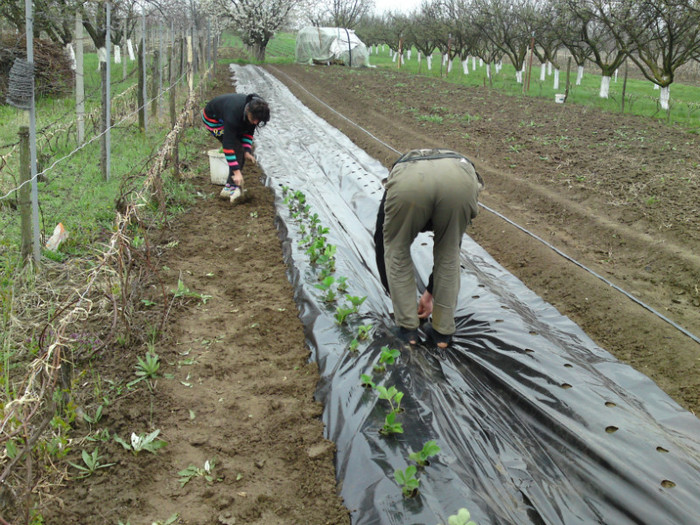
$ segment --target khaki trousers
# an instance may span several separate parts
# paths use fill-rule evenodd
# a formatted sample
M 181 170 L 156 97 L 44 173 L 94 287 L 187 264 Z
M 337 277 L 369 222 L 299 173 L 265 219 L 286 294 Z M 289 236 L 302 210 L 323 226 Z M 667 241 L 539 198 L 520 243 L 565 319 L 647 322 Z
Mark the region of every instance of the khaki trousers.
M 390 174 L 386 186 L 387 193 L 385 207 L 384 236 L 385 260 L 388 282 L 397 324 L 407 329 L 417 329 L 419 325 L 417 310 L 417 289 L 410 251 L 411 244 L 418 234 L 429 226 L 434 233 L 433 301 L 433 328 L 445 335 L 455 334 L 454 317 L 460 283 L 460 266 L 459 255 L 462 236 L 471 220 L 477 215 L 480 185 L 472 165 L 465 160 L 453 158 L 440 158 L 402 162 L 395 165 Z

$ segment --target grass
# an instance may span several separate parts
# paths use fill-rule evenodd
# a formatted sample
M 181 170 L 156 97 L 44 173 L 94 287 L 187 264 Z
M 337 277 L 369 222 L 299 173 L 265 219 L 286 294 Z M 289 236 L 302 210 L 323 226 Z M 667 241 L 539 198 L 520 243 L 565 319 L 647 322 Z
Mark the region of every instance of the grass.
M 553 74 L 541 83 L 539 65 L 533 65 L 529 91 L 523 95 L 523 86 L 515 81 L 515 68 L 505 62 L 500 72 L 493 73 L 491 82 L 486 77 L 486 67 L 482 66 L 473 71 L 469 59 L 469 75 L 464 75 L 461 62 L 455 61 L 449 75 L 439 53 L 433 53 L 432 70 L 428 71 L 425 56 L 418 64 L 416 48 L 412 50 L 411 59 L 406 61 L 400 70 L 392 59 L 387 46 L 379 46 L 379 53 L 370 55 L 370 63 L 378 68 L 397 70 L 407 75 L 421 75 L 433 78 L 437 81 L 444 81 L 469 86 L 488 86 L 513 96 L 527 96 L 548 99 L 554 104 L 554 95 L 566 91 L 566 64 L 560 72 L 559 90 L 553 89 Z M 653 118 L 684 126 L 695 133 L 700 133 L 700 87 L 677 83 L 671 84 L 670 114 L 659 108 L 659 93 L 650 81 L 628 78 L 625 95 L 625 113 Z M 622 105 L 623 72 L 619 73 L 617 81 L 611 80 L 609 99 L 600 99 L 599 94 L 601 78 L 592 65 L 586 65 L 581 85 L 576 86 L 576 66 L 572 63 L 570 75 L 570 88 L 567 103 L 595 107 L 607 112 L 620 113 Z M 269 42 L 267 62 L 285 63 L 294 62 L 294 33 L 279 33 Z M 397 82 L 396 87 L 407 86 L 405 82 Z M 467 120 L 479 117 L 464 115 Z

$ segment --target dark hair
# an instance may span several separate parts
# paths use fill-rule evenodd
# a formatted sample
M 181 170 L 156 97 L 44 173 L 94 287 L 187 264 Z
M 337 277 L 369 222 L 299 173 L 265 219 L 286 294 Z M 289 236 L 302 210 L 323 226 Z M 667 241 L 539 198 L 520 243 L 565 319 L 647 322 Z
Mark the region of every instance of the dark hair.
M 258 127 L 265 126 L 270 119 L 270 111 L 268 103 L 263 99 L 256 95 L 252 95 L 247 105 L 247 111 L 252 117 L 254 119 L 259 121 Z

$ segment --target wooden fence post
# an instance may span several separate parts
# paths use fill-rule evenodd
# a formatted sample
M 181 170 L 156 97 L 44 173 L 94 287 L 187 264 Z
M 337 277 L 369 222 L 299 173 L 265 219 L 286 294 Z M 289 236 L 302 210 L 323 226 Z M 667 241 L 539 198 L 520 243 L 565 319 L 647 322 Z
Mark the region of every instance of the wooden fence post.
M 31 175 L 31 169 L 29 137 L 29 128 L 26 126 L 22 126 L 19 131 L 20 143 L 20 182 L 22 186 L 19 191 L 19 201 L 21 221 L 21 253 L 23 265 L 32 260 L 33 246 L 31 194 L 31 187 L 30 183 Z

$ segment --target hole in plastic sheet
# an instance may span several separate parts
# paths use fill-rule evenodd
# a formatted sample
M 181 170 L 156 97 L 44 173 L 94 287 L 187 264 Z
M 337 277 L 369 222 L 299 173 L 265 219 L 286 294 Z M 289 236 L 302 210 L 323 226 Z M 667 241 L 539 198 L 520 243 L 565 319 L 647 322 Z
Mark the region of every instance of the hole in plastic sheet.
M 422 246 L 427 246 L 427 243 L 421 243 Z
M 505 321 L 502 319 L 497 319 L 493 322 L 498 323 L 502 323 Z
M 507 310 L 511 309 L 508 307 L 509 306 L 501 305 L 501 308 Z
M 485 285 L 483 284 L 478 284 L 478 287 L 483 288 L 485 288 Z
M 669 453 L 669 450 L 666 449 L 660 446 L 658 446 L 657 448 L 656 446 L 656 451 L 660 453 Z
M 564 367 L 569 368 L 573 368 L 573 365 L 568 363 L 566 363 L 565 362 Z
M 615 407 L 617 406 L 616 403 L 608 401 L 605 404 L 606 407 Z
M 564 389 L 568 389 L 573 388 L 572 384 L 564 383 L 562 385 L 561 383 L 561 388 Z
M 538 332 L 534 331 L 528 331 L 529 335 L 533 336 L 537 336 L 538 334 Z
M 605 428 L 606 432 L 611 434 L 616 432 L 620 429 L 617 427 L 612 425 Z
M 525 349 L 525 353 L 530 354 L 536 353 L 534 351 L 534 350 L 527 348 Z
M 478 295 L 474 295 L 473 294 L 472 299 L 478 299 L 481 297 Z
M 662 487 L 667 488 L 673 488 L 677 485 L 672 481 L 668 480 L 662 480 L 661 485 Z

